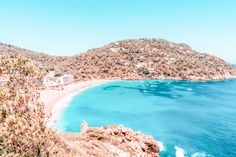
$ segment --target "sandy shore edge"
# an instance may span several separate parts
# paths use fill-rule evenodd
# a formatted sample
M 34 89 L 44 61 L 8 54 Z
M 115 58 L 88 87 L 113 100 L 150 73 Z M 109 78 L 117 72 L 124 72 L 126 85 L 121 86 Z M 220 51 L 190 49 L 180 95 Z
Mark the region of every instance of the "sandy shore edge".
M 113 81 L 116 81 L 114 80 L 93 80 L 91 81 L 84 81 L 71 84 L 64 87 L 64 90 L 57 90 L 45 89 L 38 92 L 40 92 L 40 96 L 39 100 L 44 103 L 44 107 L 46 116 L 49 116 L 49 119 L 47 119 L 47 124 L 49 127 L 53 127 L 58 117 L 64 110 L 66 108 L 73 97 L 80 92 L 81 92 L 89 88 L 96 86 Z
M 81 92 L 91 87 L 92 87 L 106 83 L 113 81 L 119 81 L 117 80 L 91 80 L 89 81 L 83 81 L 70 84 L 64 87 L 64 90 L 57 90 L 45 89 L 38 92 L 40 92 L 40 96 L 39 100 L 44 103 L 45 112 L 46 116 L 49 116 L 48 120 L 47 118 L 47 123 L 49 127 L 52 127 L 56 122 L 58 117 L 64 110 L 66 108 L 73 97 L 80 92 Z M 225 80 L 232 79 L 236 79 L 236 76 L 232 77 L 232 76 L 228 78 Z M 214 81 L 221 81 L 219 80 L 211 80 Z

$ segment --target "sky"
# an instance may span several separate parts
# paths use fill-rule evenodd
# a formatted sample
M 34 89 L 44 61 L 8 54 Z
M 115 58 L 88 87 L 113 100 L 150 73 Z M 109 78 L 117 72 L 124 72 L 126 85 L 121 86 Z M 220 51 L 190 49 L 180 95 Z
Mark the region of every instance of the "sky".
M 99 47 L 115 41 L 127 39 L 150 38 L 165 39 L 174 42 L 187 44 L 197 51 L 210 53 L 220 57 L 231 63 L 236 63 L 236 0 L 0 0 L 0 42 L 17 46 L 39 52 L 43 52 L 53 55 L 72 55 L 87 51 L 89 49 Z

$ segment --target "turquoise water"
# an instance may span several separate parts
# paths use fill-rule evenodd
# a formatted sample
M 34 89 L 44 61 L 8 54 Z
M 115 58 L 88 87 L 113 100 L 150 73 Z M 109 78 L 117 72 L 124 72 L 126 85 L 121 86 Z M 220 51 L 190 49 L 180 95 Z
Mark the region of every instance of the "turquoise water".
M 67 132 L 79 132 L 81 120 L 86 120 L 92 126 L 101 126 L 115 124 L 123 124 L 136 130 L 140 130 L 147 134 L 153 136 L 156 140 L 160 141 L 164 144 L 165 150 L 160 153 L 161 157 L 176 157 L 176 146 L 183 149 L 178 149 L 181 153 L 186 152 L 185 157 L 192 157 L 212 156 L 217 157 L 236 157 L 236 80 L 230 80 L 213 82 L 197 82 L 162 80 L 148 80 L 146 81 L 122 81 L 109 83 L 91 88 L 75 96 L 59 120 L 61 130 Z

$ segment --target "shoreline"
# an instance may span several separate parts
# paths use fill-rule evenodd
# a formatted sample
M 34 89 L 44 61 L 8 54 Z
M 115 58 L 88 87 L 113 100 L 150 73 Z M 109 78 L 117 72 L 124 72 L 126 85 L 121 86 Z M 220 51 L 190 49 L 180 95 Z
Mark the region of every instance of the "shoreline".
M 59 103 L 66 100 L 68 100 L 67 101 L 73 97 L 77 94 L 91 87 L 97 86 L 103 84 L 114 81 L 121 81 L 125 80 L 129 81 L 152 80 L 154 79 L 116 79 L 102 80 L 96 79 L 98 80 L 94 80 L 82 81 L 78 82 L 67 85 L 64 88 L 64 90 L 58 90 L 48 89 L 40 90 L 40 95 L 39 100 L 44 103 L 44 110 L 46 115 L 49 116 L 52 112 L 56 110 L 55 108 L 57 104 L 57 108 Z M 236 76 L 232 76 L 227 78 L 222 79 L 202 80 L 186 80 L 170 78 L 171 79 L 157 79 L 160 80 L 169 80 L 182 81 L 199 82 L 218 81 L 231 80 L 236 79 Z
M 70 84 L 66 86 L 65 86 L 63 90 L 58 90 L 48 89 L 40 90 L 40 96 L 39 98 L 40 102 L 44 103 L 44 112 L 47 117 L 49 117 L 47 123 L 49 127 L 52 127 L 54 122 L 58 119 L 57 118 L 64 110 L 69 104 L 69 103 L 74 96 L 79 93 L 89 88 L 93 87 L 110 82 L 114 81 L 116 80 L 92 80 L 90 81 L 83 81 L 75 83 Z
M 46 119 L 48 127 L 52 127 L 55 126 L 57 119 L 64 110 L 67 106 L 68 108 L 69 103 L 74 96 L 79 93 L 89 88 L 93 87 L 110 82 L 115 81 L 122 81 L 122 79 L 112 79 L 108 80 L 94 80 L 82 81 L 70 84 L 65 86 L 63 90 L 58 90 L 48 89 L 40 90 L 40 96 L 39 100 L 44 103 L 44 112 L 47 118 L 49 119 Z M 215 81 L 220 81 L 227 80 L 236 79 L 235 75 L 227 78 L 220 80 L 222 79 L 202 80 L 184 80 L 187 81 L 196 82 Z M 161 80 L 170 80 L 181 81 L 181 79 L 175 79 L 171 78 L 173 79 L 158 79 Z M 143 80 L 147 79 L 137 79 L 137 81 Z M 57 129 L 62 127 L 56 127 Z M 147 80 L 152 80 L 153 79 L 149 79 Z M 133 81 L 131 80 L 126 80 L 129 81 Z

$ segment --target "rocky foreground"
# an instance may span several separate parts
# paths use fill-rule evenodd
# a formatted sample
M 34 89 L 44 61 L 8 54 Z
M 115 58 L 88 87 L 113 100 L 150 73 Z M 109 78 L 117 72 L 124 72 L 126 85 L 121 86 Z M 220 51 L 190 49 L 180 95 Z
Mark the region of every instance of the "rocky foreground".
M 43 70 L 48 70 L 53 69 L 60 73 L 69 73 L 74 75 L 79 80 L 108 79 L 136 80 L 139 79 L 166 79 L 189 80 L 219 80 L 233 78 L 236 76 L 236 70 L 232 65 L 217 57 L 204 53 L 200 53 L 193 50 L 187 45 L 173 43 L 165 40 L 147 39 L 141 39 L 137 40 L 127 40 L 115 42 L 100 48 L 92 49 L 84 53 L 78 55 L 67 57 L 50 56 L 42 53 L 36 53 L 26 50 L 4 45 L 0 45 L 0 52 L 7 52 L 12 55 L 19 54 L 25 56 Z
M 134 132 L 132 129 L 126 128 L 123 126 L 108 126 L 104 127 L 90 128 L 86 122 L 82 122 L 81 127 L 81 133 L 71 134 L 63 134 L 62 136 L 65 142 L 69 144 L 73 149 L 77 151 L 77 156 L 92 157 L 97 156 L 101 157 L 110 156 L 108 157 L 127 156 L 145 157 L 147 156 L 154 157 L 158 157 L 159 147 L 157 142 L 151 137 L 144 134 L 140 132 Z

